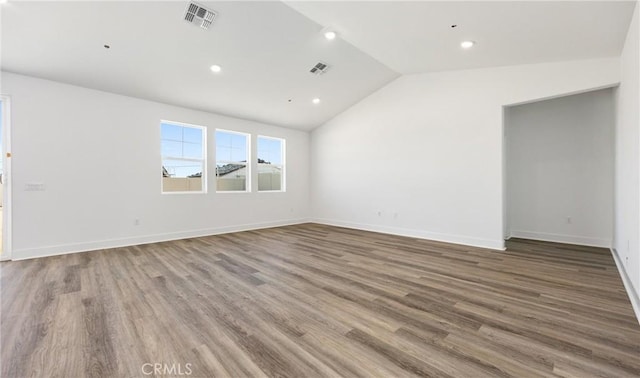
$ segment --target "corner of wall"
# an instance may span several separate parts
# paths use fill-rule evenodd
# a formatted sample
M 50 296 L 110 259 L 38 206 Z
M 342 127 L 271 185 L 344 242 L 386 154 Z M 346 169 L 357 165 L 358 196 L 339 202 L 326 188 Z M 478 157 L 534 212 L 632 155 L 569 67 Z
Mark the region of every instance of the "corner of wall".
M 610 250 L 617 268 L 626 291 L 637 319 L 640 325 L 640 297 L 634 288 L 630 278 L 626 272 L 623 266 L 619 256 L 615 248 L 611 247 Z

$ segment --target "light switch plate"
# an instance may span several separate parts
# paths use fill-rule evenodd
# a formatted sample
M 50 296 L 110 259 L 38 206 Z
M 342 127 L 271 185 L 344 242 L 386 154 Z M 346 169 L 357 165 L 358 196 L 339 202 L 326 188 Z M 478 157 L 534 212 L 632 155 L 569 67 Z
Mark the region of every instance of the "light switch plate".
M 45 189 L 45 185 L 44 183 L 36 182 L 30 182 L 32 183 L 27 183 L 26 182 L 24 191 L 44 191 Z

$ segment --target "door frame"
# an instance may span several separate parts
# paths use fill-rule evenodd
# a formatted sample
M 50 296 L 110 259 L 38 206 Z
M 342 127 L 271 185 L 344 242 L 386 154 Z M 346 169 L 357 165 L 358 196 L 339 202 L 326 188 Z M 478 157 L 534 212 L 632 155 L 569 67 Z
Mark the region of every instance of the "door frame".
M 3 184 L 2 231 L 2 253 L 0 256 L 0 261 L 11 260 L 12 256 L 12 208 L 11 203 L 12 195 L 11 164 L 12 160 L 11 155 L 11 99 L 9 95 L 0 94 L 0 106 L 2 106 L 2 150 L 4 155 L 3 160 Z

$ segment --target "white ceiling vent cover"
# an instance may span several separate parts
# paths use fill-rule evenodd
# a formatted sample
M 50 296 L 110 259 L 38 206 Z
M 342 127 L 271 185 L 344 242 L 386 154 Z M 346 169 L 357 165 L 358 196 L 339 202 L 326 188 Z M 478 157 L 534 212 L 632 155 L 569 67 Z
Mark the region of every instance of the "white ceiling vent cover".
M 187 7 L 184 18 L 184 20 L 200 27 L 204 29 L 208 29 L 212 24 L 217 14 L 217 13 L 202 6 L 194 2 L 190 2 Z
M 315 75 L 321 75 L 325 73 L 329 68 L 329 65 L 323 62 L 318 62 L 315 66 L 310 69 L 310 73 L 314 74 Z

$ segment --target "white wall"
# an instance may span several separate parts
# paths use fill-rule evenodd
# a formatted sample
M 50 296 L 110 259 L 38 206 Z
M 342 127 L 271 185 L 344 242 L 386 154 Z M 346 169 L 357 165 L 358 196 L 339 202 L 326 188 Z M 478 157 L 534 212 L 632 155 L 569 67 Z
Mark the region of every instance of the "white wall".
M 506 108 L 505 130 L 507 150 L 506 160 L 507 172 L 508 222 L 511 236 L 532 239 L 588 245 L 611 248 L 613 235 L 614 129 L 615 117 L 613 89 L 607 89 Z
M 553 63 L 411 75 L 399 78 L 312 132 L 311 172 L 312 214 L 318 222 L 495 248 L 503 248 L 503 195 L 502 106 L 614 85 L 619 81 L 619 59 L 606 59 Z
M 217 233 L 228 231 L 299 222 L 308 218 L 309 190 L 309 133 L 206 113 L 9 73 L 2 72 L 2 92 L 11 96 L 12 115 L 13 227 L 13 259 Z M 218 194 L 214 192 L 214 131 L 216 127 L 250 133 L 255 140 L 257 134 L 287 139 L 287 193 L 238 193 Z M 209 159 L 208 194 L 161 194 L 160 119 L 207 126 Z M 45 191 L 24 191 L 27 183 L 43 183 Z M 134 225 L 134 219 L 140 219 L 140 225 Z
M 626 282 L 627 286 L 633 286 L 635 290 L 635 305 L 636 312 L 640 318 L 640 304 L 638 298 L 640 291 L 640 247 L 639 243 L 640 225 L 640 185 L 639 181 L 640 159 L 639 149 L 640 137 L 640 98 L 639 94 L 640 82 L 640 5 L 636 3 L 635 12 L 628 33 L 621 58 L 621 83 L 617 91 L 616 155 L 615 174 L 615 225 L 614 248 L 630 282 Z

